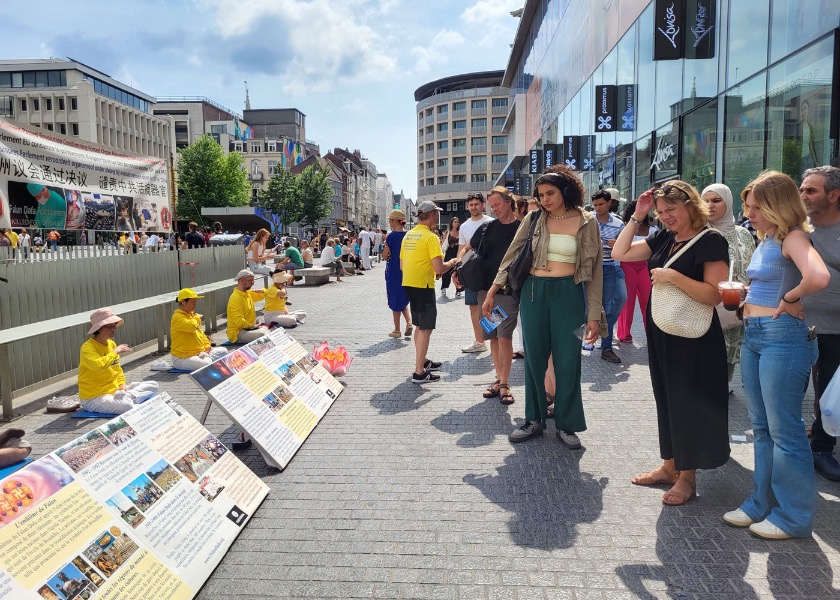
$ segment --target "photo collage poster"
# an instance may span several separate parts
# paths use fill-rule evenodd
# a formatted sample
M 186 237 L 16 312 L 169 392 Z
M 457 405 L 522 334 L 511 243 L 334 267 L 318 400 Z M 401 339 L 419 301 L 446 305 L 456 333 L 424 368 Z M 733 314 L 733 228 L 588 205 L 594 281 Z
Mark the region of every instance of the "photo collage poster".
M 298 343 L 279 327 L 266 336 L 239 348 L 208 366 L 192 373 L 194 379 L 219 406 L 253 441 L 268 464 L 283 470 L 314 428 L 343 390 L 343 386 Z
M 0 480 L 0 600 L 188 600 L 194 597 L 267 495 L 270 488 L 193 417 L 164 392 Z

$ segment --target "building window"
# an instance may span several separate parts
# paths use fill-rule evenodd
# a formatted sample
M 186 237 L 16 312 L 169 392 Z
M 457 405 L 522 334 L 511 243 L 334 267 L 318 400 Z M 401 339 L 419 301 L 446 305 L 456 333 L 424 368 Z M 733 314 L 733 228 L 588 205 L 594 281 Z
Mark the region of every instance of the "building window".
M 71 126 L 71 131 L 72 135 L 77 136 L 79 135 L 79 127 L 78 123 L 72 123 Z
M 444 184 L 448 184 L 448 176 L 441 176 L 437 178 L 437 184 L 440 185 Z
M 65 110 L 65 102 L 64 98 L 58 98 L 58 110 L 62 111 Z
M 503 117 L 493 117 L 492 120 L 492 126 L 495 128 L 499 128 L 503 127 L 505 122 L 505 118 Z
M 276 142 L 268 142 L 267 145 L 267 151 L 270 152 L 276 152 L 277 150 L 277 146 Z
M 211 127 L 211 133 L 219 134 L 223 134 L 227 133 L 227 126 L 223 124 L 212 124 Z
M 487 106 L 486 99 L 482 99 L 480 100 L 472 100 L 471 103 L 471 108 L 472 110 L 481 109 L 486 109 Z
M 442 115 L 448 113 L 448 105 L 441 105 L 437 107 L 437 113 Z
M 433 169 L 434 165 L 434 161 L 432 160 L 426 162 L 426 168 L 429 169 Z
M 506 98 L 493 98 L 492 101 L 492 107 L 496 108 L 497 107 L 507 107 L 508 105 L 508 99 Z
M 455 130 L 466 129 L 466 120 L 456 120 L 458 121 L 453 121 L 453 129 Z
M 493 136 L 492 139 L 492 143 L 494 146 L 497 145 L 506 145 L 508 141 L 507 136 Z
M 53 123 L 48 123 L 45 125 L 47 130 L 52 131 L 54 130 L 54 126 Z
M 37 97 L 32 100 L 33 106 L 33 110 L 37 112 L 38 111 L 40 111 L 40 101 Z
M 14 98 L 11 96 L 0 96 L 0 117 L 14 117 Z
M 475 137 L 471 139 L 471 149 L 474 151 L 486 151 L 486 145 L 487 137 Z
M 431 134 L 435 131 L 434 130 L 433 126 L 430 125 L 425 128 L 425 133 L 427 134 Z
M 78 102 L 76 97 L 72 97 L 70 100 L 70 109 L 73 110 L 77 110 L 78 108 Z
M 27 100 L 25 99 L 20 99 L 20 112 L 27 112 Z
M 268 163 L 268 173 L 270 176 L 274 174 L 276 172 L 277 168 L 277 161 L 275 160 L 269 160 Z
M 47 111 L 52 111 L 52 99 L 50 98 L 46 98 L 45 101 L 45 107 Z
M 464 156 L 453 157 L 453 166 L 461 166 L 466 165 L 466 157 Z
M 435 185 L 434 184 L 434 178 L 427 178 L 426 181 L 426 185 L 429 186 Z
M 251 146 L 251 153 L 260 153 L 262 149 L 262 144 L 260 143 L 252 143 Z
M 454 102 L 452 106 L 454 112 L 455 111 L 462 110 L 466 110 L 466 102 L 464 101 L 460 101 L 458 102 Z
M 425 148 L 427 152 L 432 152 L 434 149 L 434 144 L 432 143 L 428 143 Z
M 66 128 L 66 124 L 62 123 L 60 124 L 59 125 L 59 133 L 66 135 L 67 131 Z
M 437 150 L 444 150 L 448 149 L 448 141 L 440 141 L 442 142 L 438 142 L 437 148 L 439 149 Z
M 466 183 L 466 175 L 454 175 L 452 181 L 454 183 Z
M 487 174 L 485 173 L 480 173 L 478 174 L 472 174 L 471 177 L 471 181 L 472 183 L 476 183 L 487 182 Z
M 444 132 L 448 131 L 448 123 L 439 123 L 437 127 L 438 132 Z
M 459 138 L 457 139 L 453 139 L 453 147 L 466 147 L 466 138 Z
M 487 159 L 485 155 L 481 155 L 479 156 L 474 156 L 470 157 L 471 168 L 476 169 L 486 169 L 487 165 Z
M 251 163 L 251 171 L 252 175 L 259 175 L 261 172 L 261 164 L 259 160 L 252 160 Z
M 487 125 L 487 119 L 485 118 L 477 118 L 471 120 L 471 127 L 486 127 Z
M 438 167 L 447 167 L 448 165 L 448 159 L 446 158 L 442 158 L 444 159 L 438 159 L 437 164 Z

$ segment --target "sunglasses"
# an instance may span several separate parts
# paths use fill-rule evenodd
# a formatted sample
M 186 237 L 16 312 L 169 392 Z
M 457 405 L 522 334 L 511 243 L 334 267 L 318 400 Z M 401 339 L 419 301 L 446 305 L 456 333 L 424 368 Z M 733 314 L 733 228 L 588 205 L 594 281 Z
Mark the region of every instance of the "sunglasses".
M 476 199 L 482 201 L 483 203 L 484 199 L 484 198 L 483 194 L 479 193 L 472 193 L 467 195 L 467 201 Z
M 660 197 L 671 197 L 673 193 L 678 193 L 682 195 L 685 199 L 683 203 L 687 203 L 690 201 L 690 197 L 688 193 L 684 190 L 676 185 L 670 184 L 665 184 L 655 191 L 655 196 Z

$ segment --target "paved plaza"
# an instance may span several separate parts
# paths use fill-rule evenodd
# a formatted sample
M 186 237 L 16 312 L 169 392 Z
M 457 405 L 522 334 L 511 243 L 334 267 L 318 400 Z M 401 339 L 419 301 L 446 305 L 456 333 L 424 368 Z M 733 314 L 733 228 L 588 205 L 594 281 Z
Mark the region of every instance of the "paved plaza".
M 523 364 L 515 360 L 511 378 L 516 403 L 508 408 L 480 394 L 493 379 L 489 354 L 463 354 L 460 349 L 472 340 L 464 301 L 450 298 L 439 303 L 438 329 L 432 336 L 430 357 L 444 362 L 439 384 L 412 385 L 413 347 L 410 340 L 387 338 L 393 326 L 385 298 L 383 263 L 372 272 L 317 288 L 292 287 L 293 308 L 309 312 L 308 323 L 289 332 L 307 347 L 323 340 L 345 345 L 355 360 L 343 380 L 348 386 L 282 474 L 269 468 L 255 449 L 238 454 L 271 488 L 270 494 L 197 597 L 206 600 L 281 598 L 348 598 L 482 600 L 680 598 L 691 599 L 840 598 L 840 485 L 818 477 L 819 495 L 814 538 L 770 543 L 724 525 L 720 515 L 738 506 L 751 488 L 752 438 L 738 379 L 730 412 L 730 433 L 747 441 L 732 441 L 732 460 L 714 472 L 698 472 L 699 496 L 681 508 L 661 505 L 663 489 L 632 486 L 629 478 L 658 464 L 656 421 L 640 319 L 634 326 L 635 343 L 615 348 L 626 365 L 611 365 L 594 353 L 583 357 L 583 393 L 589 430 L 580 435 L 585 450 L 569 451 L 556 439 L 552 423 L 545 436 L 514 446 L 506 438 L 524 416 Z M 16 425 L 25 429 L 37 455 L 49 452 L 99 423 L 44 414 L 45 396 L 19 406 Z M 128 381 L 150 376 L 197 418 L 207 398 L 189 377 L 149 371 L 151 355 L 127 365 Z M 218 408 L 212 408 L 206 426 L 228 444 L 237 432 Z

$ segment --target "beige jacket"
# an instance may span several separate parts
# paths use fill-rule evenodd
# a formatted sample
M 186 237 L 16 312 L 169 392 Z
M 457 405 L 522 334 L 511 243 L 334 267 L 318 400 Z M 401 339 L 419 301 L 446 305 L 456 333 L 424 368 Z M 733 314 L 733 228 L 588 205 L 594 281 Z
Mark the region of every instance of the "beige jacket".
M 580 213 L 580 226 L 576 234 L 577 254 L 573 279 L 576 284 L 587 282 L 586 289 L 588 320 L 602 320 L 602 292 L 603 284 L 602 245 L 598 223 L 593 213 L 578 209 Z M 532 218 L 536 215 L 538 219 L 532 243 L 533 259 L 533 268 L 544 269 L 547 265 L 547 250 L 549 237 L 545 224 L 547 218 L 545 210 L 529 212 L 523 220 L 511 244 L 502 261 L 494 282 L 503 288 L 507 286 L 508 269 L 527 239 Z

